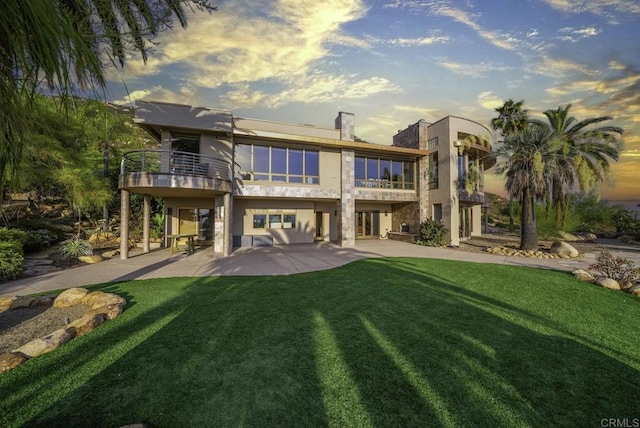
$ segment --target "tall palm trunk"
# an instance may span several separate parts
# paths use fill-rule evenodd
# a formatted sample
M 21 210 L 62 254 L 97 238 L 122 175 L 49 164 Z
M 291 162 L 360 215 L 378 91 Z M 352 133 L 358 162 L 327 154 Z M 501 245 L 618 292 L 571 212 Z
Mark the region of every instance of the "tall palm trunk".
M 535 217 L 535 202 L 530 188 L 526 187 L 522 193 L 522 205 L 521 228 L 521 240 L 520 249 L 525 250 L 538 250 L 536 218 Z

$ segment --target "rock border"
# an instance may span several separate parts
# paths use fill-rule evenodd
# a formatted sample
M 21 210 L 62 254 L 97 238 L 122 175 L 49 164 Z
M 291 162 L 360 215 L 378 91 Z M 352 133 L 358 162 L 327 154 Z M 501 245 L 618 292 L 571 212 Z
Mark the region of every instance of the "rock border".
M 57 330 L 49 334 L 31 341 L 14 350 L 0 354 L 0 375 L 20 365 L 30 359 L 51 351 L 77 337 L 87 334 L 99 325 L 120 315 L 127 302 L 124 298 L 115 294 L 101 291 L 89 292 L 86 288 L 69 288 L 57 296 L 49 296 L 27 297 L 16 296 L 0 298 L 0 313 L 19 308 L 29 308 L 52 304 L 53 307 L 70 307 L 84 304 L 90 308 L 82 317 L 70 323 L 65 327 Z

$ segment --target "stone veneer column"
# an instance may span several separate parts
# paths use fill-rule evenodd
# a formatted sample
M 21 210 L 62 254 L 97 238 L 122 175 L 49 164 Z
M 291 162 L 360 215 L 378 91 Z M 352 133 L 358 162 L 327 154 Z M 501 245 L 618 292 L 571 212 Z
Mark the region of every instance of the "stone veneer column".
M 143 200 L 143 252 L 147 254 L 150 250 L 150 216 L 151 208 L 150 210 L 151 200 L 151 195 L 144 195 Z
M 431 212 L 429 204 L 429 181 L 428 177 L 429 159 L 428 155 L 418 159 L 416 163 L 418 167 L 418 181 L 417 185 L 419 186 L 418 190 L 419 212 L 419 223 L 424 222 L 431 217 Z
M 213 235 L 214 247 L 214 253 L 219 253 L 223 255 L 224 251 L 225 223 L 225 214 L 224 195 L 216 195 L 214 202 L 214 226 L 213 230 L 214 236 Z
M 225 217 L 224 215 L 223 248 L 223 255 L 227 256 L 231 254 L 233 244 L 231 228 L 232 208 L 232 197 L 230 193 L 226 193 L 223 198 L 224 205 L 224 209 Z
M 338 241 L 342 247 L 351 247 L 355 246 L 355 200 L 353 195 L 354 185 L 354 176 L 355 158 L 354 151 L 343 149 L 341 155 L 341 198 L 339 203 L 338 228 Z
M 120 228 L 120 259 L 124 260 L 128 258 L 129 225 L 130 197 L 130 191 L 122 189 L 121 192 Z

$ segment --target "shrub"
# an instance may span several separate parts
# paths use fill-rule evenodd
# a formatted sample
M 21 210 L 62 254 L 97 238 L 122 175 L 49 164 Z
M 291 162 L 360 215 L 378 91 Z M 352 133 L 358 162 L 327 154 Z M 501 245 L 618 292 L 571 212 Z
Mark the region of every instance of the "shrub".
M 640 234 L 640 220 L 637 213 L 630 210 L 625 209 L 621 208 L 616 208 L 612 216 L 612 220 L 615 226 L 617 232 L 621 232 L 632 233 L 637 235 Z
M 416 243 L 422 245 L 438 247 L 447 245 L 445 237 L 448 232 L 448 230 L 441 221 L 438 221 L 429 219 L 421 224 L 420 227 L 419 237 Z
M 32 252 L 37 250 L 43 247 L 43 242 L 39 237 L 28 232 L 20 229 L 11 229 L 4 227 L 0 229 L 0 241 L 15 241 L 20 243 L 25 253 Z
M 59 241 L 57 234 L 55 234 L 48 229 L 39 229 L 35 230 L 32 230 L 28 232 L 38 238 L 42 241 L 43 246 L 48 247 L 55 243 Z
M 589 264 L 589 269 L 600 273 L 606 277 L 616 280 L 620 285 L 622 289 L 627 289 L 633 286 L 640 277 L 640 268 L 635 266 L 634 262 L 626 258 L 614 256 L 610 251 L 601 251 L 596 257 L 596 263 Z
M 0 244 L 0 282 L 6 282 L 19 276 L 22 271 L 24 259 L 22 245 L 20 242 L 14 241 L 2 241 Z
M 60 244 L 59 252 L 60 256 L 64 259 L 72 259 L 77 258 L 81 256 L 86 256 L 93 255 L 93 249 L 90 243 L 87 241 L 75 237 L 65 241 Z
M 38 219 L 32 218 L 25 218 L 13 223 L 9 227 L 11 228 L 20 229 L 25 231 L 46 230 L 53 236 L 55 236 L 55 240 L 51 244 L 59 242 L 64 239 L 64 232 L 57 228 L 49 222 Z

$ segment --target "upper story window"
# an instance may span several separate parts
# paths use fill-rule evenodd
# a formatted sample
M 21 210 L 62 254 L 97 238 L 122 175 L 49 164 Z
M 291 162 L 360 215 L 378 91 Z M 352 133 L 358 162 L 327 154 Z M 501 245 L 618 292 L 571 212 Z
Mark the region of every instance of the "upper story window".
M 438 136 L 435 137 L 427 140 L 427 146 L 428 148 L 432 148 L 438 146 L 439 143 Z
M 414 169 L 414 161 L 399 161 L 374 157 L 365 157 L 357 156 L 355 159 L 355 186 L 360 187 L 383 188 L 406 189 L 415 189 Z
M 431 190 L 439 188 L 439 180 L 438 153 L 437 151 L 429 155 L 428 176 L 428 188 Z
M 190 134 L 172 133 L 171 144 L 171 150 L 175 151 L 190 152 L 188 153 L 200 154 L 200 135 L 194 134 Z
M 236 144 L 235 152 L 236 172 L 236 177 L 243 180 L 254 181 L 265 181 L 289 183 L 319 184 L 319 152 L 311 150 L 286 148 L 248 144 Z

